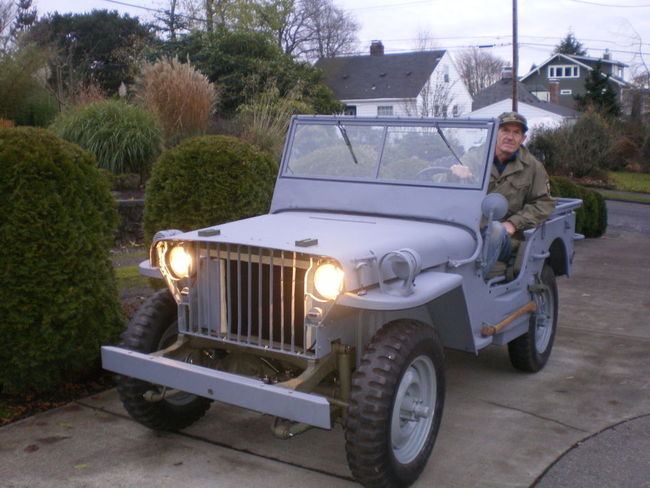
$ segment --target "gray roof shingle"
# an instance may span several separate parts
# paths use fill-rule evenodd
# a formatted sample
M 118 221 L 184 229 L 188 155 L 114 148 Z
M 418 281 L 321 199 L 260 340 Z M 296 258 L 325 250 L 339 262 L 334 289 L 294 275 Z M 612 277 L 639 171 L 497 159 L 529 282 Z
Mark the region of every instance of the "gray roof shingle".
M 475 95 L 472 107 L 473 112 L 474 111 L 505 99 L 512 98 L 512 79 L 504 78 L 487 87 Z M 569 107 L 540 100 L 530 92 L 524 84 L 520 82 L 518 85 L 517 96 L 518 101 L 528 104 L 553 113 L 567 117 L 572 117 L 576 116 L 577 112 Z
M 445 53 L 443 50 L 394 54 L 323 58 L 319 59 L 315 66 L 324 71 L 324 84 L 332 89 L 337 99 L 342 100 L 393 98 L 401 99 L 414 98 L 418 95 Z

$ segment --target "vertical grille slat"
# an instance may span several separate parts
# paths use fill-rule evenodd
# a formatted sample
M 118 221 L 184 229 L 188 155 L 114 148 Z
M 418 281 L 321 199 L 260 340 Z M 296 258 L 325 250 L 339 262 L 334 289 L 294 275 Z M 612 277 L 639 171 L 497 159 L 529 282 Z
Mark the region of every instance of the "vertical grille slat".
M 196 301 L 194 307 L 196 311 L 191 317 L 187 333 L 250 346 L 309 356 L 305 349 L 306 332 L 303 322 L 305 314 L 304 279 L 313 258 L 306 254 L 231 244 L 213 243 L 198 243 L 195 249 L 199 256 L 199 264 L 192 294 Z

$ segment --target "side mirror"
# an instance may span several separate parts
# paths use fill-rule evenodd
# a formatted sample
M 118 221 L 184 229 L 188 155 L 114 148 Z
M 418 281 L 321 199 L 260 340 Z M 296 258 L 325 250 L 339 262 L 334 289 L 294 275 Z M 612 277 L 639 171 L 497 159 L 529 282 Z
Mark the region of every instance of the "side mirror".
M 498 193 L 489 193 L 483 200 L 481 206 L 483 216 L 489 221 L 498 220 L 502 219 L 506 215 L 508 208 L 508 201 L 504 196 Z

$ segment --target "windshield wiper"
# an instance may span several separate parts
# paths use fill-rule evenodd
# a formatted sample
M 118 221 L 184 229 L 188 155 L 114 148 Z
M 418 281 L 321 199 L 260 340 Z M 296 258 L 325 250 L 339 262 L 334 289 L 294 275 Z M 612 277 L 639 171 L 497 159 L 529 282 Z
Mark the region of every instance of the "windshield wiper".
M 355 164 L 359 164 L 354 152 L 349 138 L 347 134 L 345 127 L 341 124 L 340 120 L 337 124 L 339 130 L 345 142 L 346 146 L 347 146 Z
M 461 166 L 465 166 L 464 165 L 460 159 L 451 146 L 446 137 L 442 131 L 437 123 L 435 125 L 437 131 L 439 135 L 450 151 L 451 153 Z

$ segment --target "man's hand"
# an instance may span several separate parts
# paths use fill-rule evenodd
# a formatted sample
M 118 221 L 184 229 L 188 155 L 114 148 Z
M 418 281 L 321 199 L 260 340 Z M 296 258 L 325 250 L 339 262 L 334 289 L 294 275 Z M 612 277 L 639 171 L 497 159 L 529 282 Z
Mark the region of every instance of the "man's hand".
M 507 232 L 509 236 L 511 236 L 516 232 L 516 228 L 515 227 L 511 222 L 507 221 L 502 223 Z
M 451 173 L 456 177 L 460 179 L 467 179 L 474 178 L 472 171 L 466 166 L 459 164 L 455 164 L 450 167 Z

